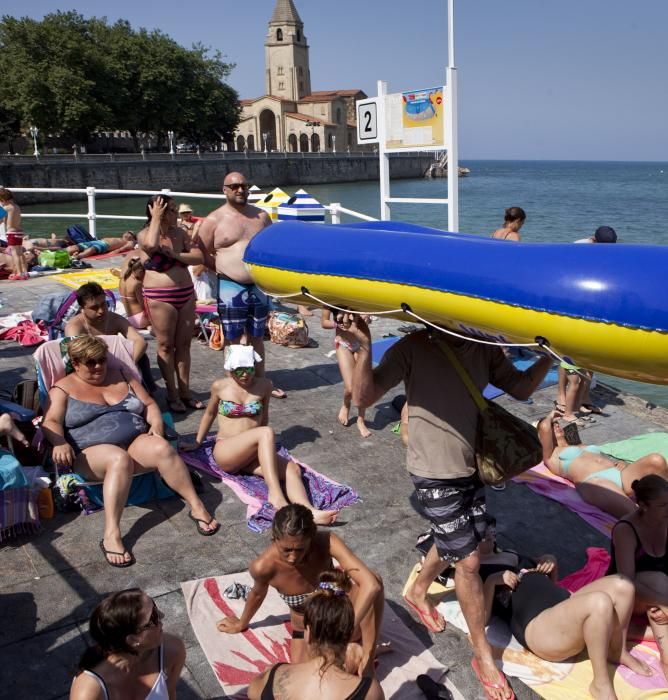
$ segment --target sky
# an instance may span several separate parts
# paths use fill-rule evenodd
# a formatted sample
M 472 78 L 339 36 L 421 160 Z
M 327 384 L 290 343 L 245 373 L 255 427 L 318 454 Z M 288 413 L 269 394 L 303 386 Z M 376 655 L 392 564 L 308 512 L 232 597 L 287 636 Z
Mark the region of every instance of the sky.
M 455 57 L 459 87 L 459 159 L 668 160 L 668 0 L 455 0 Z M 387 80 L 389 92 L 413 90 L 443 84 L 447 57 L 447 0 L 416 0 L 392 3 L 385 0 L 295 0 L 310 47 L 312 90 L 360 88 L 371 96 L 377 94 L 377 80 Z M 187 48 L 197 41 L 221 51 L 235 67 L 228 81 L 244 99 L 264 94 L 264 40 L 276 0 L 235 1 L 231 0 L 147 3 L 130 0 L 28 0 L 15 7 L 5 5 L 4 13 L 38 19 L 55 10 L 75 10 L 86 16 L 128 19 L 134 28 L 160 29 Z

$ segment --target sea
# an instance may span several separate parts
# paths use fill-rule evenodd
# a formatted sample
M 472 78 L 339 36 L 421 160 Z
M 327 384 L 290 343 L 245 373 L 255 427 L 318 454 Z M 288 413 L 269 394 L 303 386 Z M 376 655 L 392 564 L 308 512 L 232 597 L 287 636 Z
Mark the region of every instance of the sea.
M 459 231 L 485 237 L 502 225 L 505 207 L 521 206 L 528 216 L 520 234 L 524 242 L 569 242 L 592 235 L 599 225 L 613 226 L 622 243 L 668 245 L 668 162 L 499 161 L 489 160 L 470 160 L 459 163 L 471 170 L 470 176 L 459 179 Z M 346 208 L 378 218 L 380 210 L 378 182 L 359 181 L 350 183 L 313 185 L 305 188 L 313 197 L 326 204 L 337 202 Z M 447 206 L 432 204 L 392 204 L 391 218 L 443 229 L 447 229 Z M 447 179 L 412 179 L 391 181 L 391 196 L 430 198 L 447 197 Z M 601 375 L 601 380 L 653 403 L 668 408 L 668 387 L 629 381 Z M 145 197 L 120 197 L 97 201 L 98 214 L 143 215 Z M 42 218 L 32 220 L 25 228 L 34 236 L 55 232 L 60 236 L 73 220 Z M 85 213 L 86 206 L 83 200 L 78 202 L 25 206 L 24 213 Z M 139 228 L 139 222 L 98 220 L 98 236 L 119 235 L 123 230 Z M 220 204 L 219 200 L 195 199 L 190 201 L 196 215 L 204 215 Z M 297 191 L 297 186 L 282 187 L 288 194 Z M 211 192 L 219 191 L 220 183 L 212 183 Z

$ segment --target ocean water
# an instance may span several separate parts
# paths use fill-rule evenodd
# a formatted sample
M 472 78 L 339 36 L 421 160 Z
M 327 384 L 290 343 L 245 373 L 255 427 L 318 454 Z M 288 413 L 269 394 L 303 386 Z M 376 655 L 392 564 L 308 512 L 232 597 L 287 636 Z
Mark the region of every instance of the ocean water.
M 613 226 L 622 243 L 668 245 L 668 163 L 656 162 L 494 161 L 461 162 L 471 170 L 470 176 L 460 180 L 460 231 L 486 236 L 502 225 L 504 209 L 510 206 L 521 206 L 528 215 L 521 232 L 523 242 L 568 242 L 591 235 L 599 225 Z M 339 202 L 346 208 L 379 218 L 379 190 L 377 181 L 308 186 L 308 192 L 324 203 Z M 447 209 L 445 205 L 394 205 L 391 210 L 392 220 L 403 220 L 443 229 L 447 228 Z M 416 197 L 447 197 L 447 180 L 396 180 L 391 183 L 391 196 Z M 607 377 L 601 377 L 607 382 L 654 403 L 668 407 L 668 388 Z M 98 213 L 142 215 L 145 203 L 143 196 L 98 200 Z M 26 228 L 33 235 L 45 235 L 52 231 L 61 234 L 70 222 L 63 219 L 34 219 L 26 221 Z M 23 208 L 25 212 L 85 213 L 85 199 L 78 203 L 38 205 Z M 137 222 L 115 222 L 102 220 L 98 222 L 98 236 L 115 235 L 128 228 L 138 229 Z M 217 200 L 191 200 L 196 215 L 203 215 L 220 204 Z M 290 193 L 299 188 L 290 186 L 283 188 Z M 217 191 L 219 185 L 212 183 L 212 192 Z

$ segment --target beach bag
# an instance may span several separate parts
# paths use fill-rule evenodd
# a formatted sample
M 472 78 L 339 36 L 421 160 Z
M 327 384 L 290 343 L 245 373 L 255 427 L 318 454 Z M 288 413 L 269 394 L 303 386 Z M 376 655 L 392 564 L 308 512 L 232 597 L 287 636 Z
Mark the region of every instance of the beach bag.
M 482 395 L 452 350 L 445 341 L 438 339 L 437 344 L 456 370 L 479 410 L 475 449 L 476 468 L 482 481 L 488 485 L 498 485 L 531 468 L 542 461 L 542 448 L 535 429 L 497 404 L 486 400 Z
M 281 312 L 271 312 L 267 323 L 271 341 L 276 344 L 293 348 L 306 347 L 309 345 L 309 335 L 307 323 L 300 316 Z
M 76 224 L 77 225 L 72 225 L 67 228 L 67 236 L 74 244 L 78 244 L 93 241 L 94 239 L 93 237 L 84 226 Z
M 71 260 L 68 251 L 60 249 L 62 250 L 44 250 L 39 253 L 39 264 L 44 267 L 63 269 L 70 267 Z

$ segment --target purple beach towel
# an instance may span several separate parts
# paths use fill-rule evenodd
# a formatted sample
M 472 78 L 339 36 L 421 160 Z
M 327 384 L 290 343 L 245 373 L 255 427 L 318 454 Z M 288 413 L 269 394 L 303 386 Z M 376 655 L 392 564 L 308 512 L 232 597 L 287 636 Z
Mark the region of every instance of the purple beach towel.
M 243 503 L 247 504 L 247 525 L 253 532 L 261 532 L 270 528 L 275 512 L 274 508 L 267 500 L 268 492 L 265 480 L 257 476 L 245 474 L 229 474 L 220 469 L 213 457 L 212 452 L 216 441 L 212 438 L 207 438 L 198 449 L 191 452 L 179 451 L 180 455 L 186 464 L 212 476 L 219 478 L 230 487 Z M 356 503 L 360 500 L 358 494 L 350 487 L 344 484 L 340 484 L 328 478 L 291 456 L 287 449 L 277 443 L 277 455 L 295 462 L 301 467 L 303 481 L 311 503 L 315 508 L 323 510 L 340 510 L 345 507 Z

